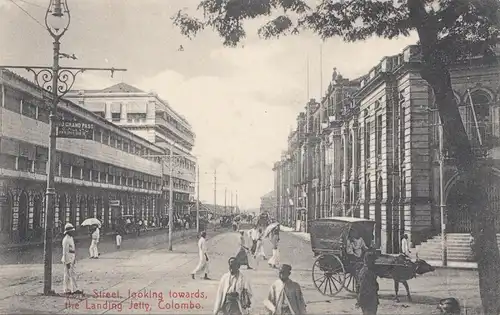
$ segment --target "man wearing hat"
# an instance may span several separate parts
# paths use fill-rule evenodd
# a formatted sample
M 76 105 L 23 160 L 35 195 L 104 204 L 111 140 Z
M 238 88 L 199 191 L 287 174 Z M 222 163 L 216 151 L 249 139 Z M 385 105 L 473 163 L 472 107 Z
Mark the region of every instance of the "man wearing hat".
M 264 305 L 271 315 L 301 315 L 306 314 L 306 304 L 299 284 L 291 280 L 289 277 L 291 273 L 292 267 L 287 264 L 280 265 L 279 274 L 279 279 L 274 282 L 270 288 L 267 300 L 264 301 Z
M 74 226 L 70 223 L 65 224 L 64 233 L 65 235 L 62 241 L 62 258 L 61 260 L 64 266 L 63 287 L 64 293 L 69 294 L 83 294 L 83 291 L 78 290 L 76 282 L 75 267 L 75 245 L 73 237 L 73 234 L 75 230 Z

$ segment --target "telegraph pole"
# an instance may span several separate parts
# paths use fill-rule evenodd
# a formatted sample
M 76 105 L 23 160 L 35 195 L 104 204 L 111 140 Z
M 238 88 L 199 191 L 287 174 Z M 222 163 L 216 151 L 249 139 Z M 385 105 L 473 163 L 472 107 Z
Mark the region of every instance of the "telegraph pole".
M 60 39 L 65 34 L 69 27 L 71 20 L 70 11 L 67 4 L 67 0 L 50 0 L 45 16 L 45 24 L 46 28 L 53 40 L 53 62 L 51 67 L 43 66 L 4 66 L 0 65 L 0 70 L 5 69 L 24 69 L 34 75 L 34 80 L 37 86 L 49 92 L 52 103 L 50 107 L 49 123 L 50 129 L 48 152 L 48 160 L 47 183 L 45 196 L 46 200 L 45 207 L 44 244 L 44 287 L 43 291 L 44 295 L 54 295 L 55 293 L 52 289 L 52 253 L 53 231 L 55 199 L 55 184 L 56 154 L 56 139 L 58 136 L 58 130 L 57 107 L 59 102 L 64 95 L 71 90 L 75 81 L 77 75 L 86 71 L 110 71 L 112 76 L 115 71 L 126 71 L 126 69 L 102 68 L 89 68 L 61 67 L 58 60 L 68 55 L 60 52 Z
M 230 203 L 230 207 L 231 213 L 232 215 L 234 210 L 233 207 L 233 193 L 231 190 Z
M 224 193 L 224 213 L 227 213 L 227 188 L 225 188 Z
M 238 210 L 238 192 L 236 189 L 236 198 L 235 205 L 235 209 Z
M 196 223 L 197 231 L 199 234 L 200 230 L 199 219 L 200 202 L 199 198 L 200 194 L 200 182 L 199 167 L 199 163 L 197 163 L 197 174 L 196 178 L 197 184 L 197 194 L 196 213 Z
M 214 171 L 214 212 L 217 213 L 217 177 L 216 168 Z

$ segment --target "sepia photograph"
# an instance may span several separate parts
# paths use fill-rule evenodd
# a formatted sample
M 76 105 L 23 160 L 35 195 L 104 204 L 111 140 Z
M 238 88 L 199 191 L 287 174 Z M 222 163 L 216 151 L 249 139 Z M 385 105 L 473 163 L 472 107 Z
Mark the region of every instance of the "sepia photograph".
M 0 0 L 0 314 L 177 314 L 250 315 L 500 315 L 500 0 Z

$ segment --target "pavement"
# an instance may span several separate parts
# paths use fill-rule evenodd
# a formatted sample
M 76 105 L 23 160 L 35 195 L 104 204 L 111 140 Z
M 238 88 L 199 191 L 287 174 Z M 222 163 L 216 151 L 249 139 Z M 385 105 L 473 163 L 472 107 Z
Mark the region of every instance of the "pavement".
M 449 268 L 460 269 L 477 270 L 478 268 L 476 262 L 468 262 L 452 261 L 448 261 L 446 267 L 441 260 L 426 260 L 426 262 L 435 267 L 440 268 Z M 280 231 L 288 232 L 305 241 L 310 242 L 310 234 L 305 232 L 297 232 L 292 228 L 280 225 Z
M 217 233 L 208 231 L 208 246 L 210 261 L 210 280 L 191 279 L 190 274 L 198 262 L 196 241 L 192 238 L 186 238 L 174 244 L 173 252 L 168 251 L 166 244 L 161 242 L 139 249 L 127 249 L 125 241 L 123 251 L 103 252 L 99 260 L 82 259 L 77 262 L 78 286 L 85 292 L 85 296 L 65 297 L 51 297 L 41 296 L 43 268 L 41 264 L 0 265 L 0 313 L 17 314 L 21 313 L 42 314 L 132 314 L 211 314 L 219 278 L 227 271 L 227 260 L 236 254 L 238 247 L 238 234 L 234 232 Z M 474 314 L 480 305 L 477 273 L 469 270 L 439 269 L 433 272 L 408 281 L 414 302 L 409 304 L 405 297 L 401 297 L 401 304 L 393 301 L 393 281 L 380 278 L 380 300 L 379 314 L 438 314 L 436 307 L 440 298 L 455 297 L 468 309 L 467 314 Z M 309 242 L 285 231 L 281 236 L 280 246 L 281 262 L 291 264 L 293 269 L 291 278 L 301 284 L 309 314 L 361 314 L 360 310 L 355 308 L 355 296 L 343 291 L 333 298 L 324 296 L 315 289 L 311 277 L 313 257 Z M 277 270 L 269 268 L 266 261 L 250 261 L 255 270 L 246 270 L 244 266 L 241 271 L 250 281 L 254 295 L 251 314 L 265 314 L 262 302 L 267 296 L 270 284 L 277 279 Z M 54 290 L 62 292 L 62 265 L 57 263 L 54 267 Z M 265 242 L 265 252 L 270 255 L 271 249 L 269 242 Z M 400 295 L 407 295 L 401 285 Z M 77 248 L 78 252 L 83 250 L 86 254 L 87 248 Z

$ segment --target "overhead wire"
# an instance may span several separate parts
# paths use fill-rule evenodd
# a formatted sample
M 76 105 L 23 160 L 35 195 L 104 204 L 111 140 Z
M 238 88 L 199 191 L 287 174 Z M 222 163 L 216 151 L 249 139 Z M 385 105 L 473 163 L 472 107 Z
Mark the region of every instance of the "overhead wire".
M 8 0 L 11 2 L 17 7 L 21 10 L 33 20 L 38 24 L 45 30 L 46 28 L 41 22 L 34 17 L 26 10 L 22 7 L 16 2 L 13 0 Z M 24 0 L 20 0 L 22 1 Z
M 18 0 L 18 1 L 28 4 L 41 8 L 45 10 L 46 8 L 38 4 L 24 0 Z

